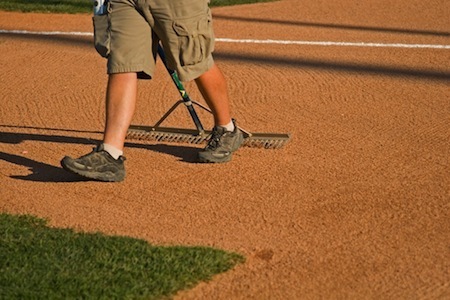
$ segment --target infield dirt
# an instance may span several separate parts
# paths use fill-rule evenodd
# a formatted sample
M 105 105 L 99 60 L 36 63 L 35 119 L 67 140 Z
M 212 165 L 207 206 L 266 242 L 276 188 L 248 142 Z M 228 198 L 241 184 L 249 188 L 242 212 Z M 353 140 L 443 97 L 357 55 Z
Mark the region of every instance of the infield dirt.
M 251 131 L 291 133 L 292 139 L 285 148 L 278 150 L 241 148 L 229 164 L 215 165 L 196 164 L 195 159 L 199 146 L 129 141 L 125 149 L 127 177 L 123 183 L 111 184 L 80 180 L 64 171 L 58 163 L 64 155 L 78 156 L 86 153 L 100 140 L 104 117 L 105 61 L 92 49 L 92 36 L 50 35 L 0 33 L 0 40 L 0 211 L 15 214 L 30 214 L 49 219 L 52 226 L 136 237 L 158 245 L 205 245 L 241 253 L 247 257 L 246 263 L 178 295 L 179 299 L 450 299 L 450 49 L 314 46 L 217 42 L 215 57 L 227 78 L 234 116 L 242 127 Z M 283 0 L 278 2 L 213 9 L 215 31 L 218 38 L 332 41 L 450 45 L 450 1 L 409 1 L 407 5 L 390 1 L 313 1 Z M 152 125 L 180 97 L 160 63 L 153 81 L 140 82 L 137 108 L 132 124 Z M 0 12 L 0 29 L 8 30 L 92 32 L 91 15 L 59 15 Z M 193 126 L 182 106 L 166 124 L 181 127 Z M 191 82 L 186 87 L 192 98 L 201 101 L 199 94 Z M 207 127 L 212 125 L 208 115 L 200 115 Z

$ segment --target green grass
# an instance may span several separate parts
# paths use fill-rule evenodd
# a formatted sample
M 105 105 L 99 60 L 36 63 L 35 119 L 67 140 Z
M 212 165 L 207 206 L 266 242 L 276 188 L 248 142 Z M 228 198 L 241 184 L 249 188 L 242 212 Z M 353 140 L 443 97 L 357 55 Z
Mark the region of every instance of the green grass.
M 59 13 L 92 13 L 92 0 L 0 0 L 0 10 L 27 12 L 36 12 Z M 271 0 L 211 0 L 211 6 L 221 6 L 242 4 L 273 1 Z
M 49 228 L 45 221 L 31 216 L 14 216 L 0 213 L 0 299 L 143 299 L 156 299 L 168 297 L 180 290 L 189 288 L 201 281 L 207 281 L 215 274 L 227 271 L 238 263 L 243 262 L 244 258 L 240 255 L 206 247 L 161 247 L 153 246 L 144 241 L 127 237 L 109 236 L 99 233 L 81 233 L 68 229 Z

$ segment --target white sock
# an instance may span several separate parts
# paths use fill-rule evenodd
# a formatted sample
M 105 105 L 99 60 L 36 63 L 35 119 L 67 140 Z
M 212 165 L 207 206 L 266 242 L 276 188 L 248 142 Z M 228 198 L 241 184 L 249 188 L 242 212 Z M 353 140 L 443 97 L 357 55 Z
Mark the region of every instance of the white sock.
M 223 127 L 228 131 L 233 132 L 235 128 L 234 123 L 233 124 L 232 120 L 227 124 L 225 125 L 221 125 L 219 126 Z
M 115 159 L 117 160 L 122 154 L 123 156 L 123 151 L 109 144 L 103 143 L 104 149 L 107 152 Z

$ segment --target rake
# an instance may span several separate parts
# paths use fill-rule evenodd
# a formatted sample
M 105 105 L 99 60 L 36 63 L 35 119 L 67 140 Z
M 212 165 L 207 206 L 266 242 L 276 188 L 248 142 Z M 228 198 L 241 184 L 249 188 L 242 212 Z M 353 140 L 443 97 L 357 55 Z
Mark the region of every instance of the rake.
M 131 125 L 128 130 L 126 138 L 138 140 L 150 140 L 162 142 L 188 143 L 197 144 L 206 143 L 211 135 L 211 130 L 205 130 L 194 107 L 194 105 L 212 114 L 209 108 L 191 99 L 185 89 L 180 80 L 176 71 L 169 68 L 166 59 L 162 46 L 158 44 L 158 53 L 166 69 L 170 75 L 182 98 L 175 103 L 153 126 Z M 277 149 L 283 147 L 290 139 L 290 134 L 274 133 L 252 133 L 240 127 L 238 128 L 243 132 L 244 138 L 243 146 L 270 149 Z M 162 127 L 161 125 L 166 119 L 180 104 L 185 104 L 195 126 L 195 129 L 191 129 L 168 127 Z

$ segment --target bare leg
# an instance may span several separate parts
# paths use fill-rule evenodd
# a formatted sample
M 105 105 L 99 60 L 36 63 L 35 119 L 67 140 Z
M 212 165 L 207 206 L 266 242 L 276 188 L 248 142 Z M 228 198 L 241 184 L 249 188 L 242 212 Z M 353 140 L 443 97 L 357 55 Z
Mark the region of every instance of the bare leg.
M 227 89 L 226 81 L 222 73 L 218 67 L 214 63 L 213 67 L 196 79 L 195 81 L 203 97 L 208 105 L 212 111 L 214 117 L 215 125 L 225 125 L 229 123 L 231 119 L 229 101 Z
M 103 142 L 112 145 L 118 149 L 123 150 L 126 135 L 134 113 L 137 93 L 137 73 L 119 73 L 109 75 L 106 99 L 106 121 Z

